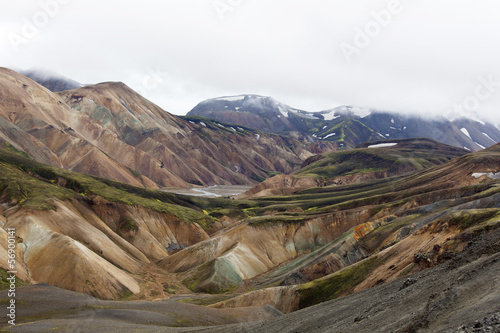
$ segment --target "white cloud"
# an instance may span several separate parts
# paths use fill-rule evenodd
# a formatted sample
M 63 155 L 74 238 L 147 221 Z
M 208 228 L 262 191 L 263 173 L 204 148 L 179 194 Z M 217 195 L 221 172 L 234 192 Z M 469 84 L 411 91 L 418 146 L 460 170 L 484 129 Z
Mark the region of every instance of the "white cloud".
M 362 0 L 351 2 L 340 0 L 301 1 L 297 0 L 257 0 L 225 1 L 234 4 L 222 21 L 211 0 L 128 1 L 92 0 L 85 1 L 65 0 L 59 11 L 38 34 L 16 53 L 5 36 L 10 32 L 20 33 L 24 17 L 30 18 L 41 9 L 38 1 L 9 2 L 0 14 L 0 65 L 19 68 L 44 67 L 83 83 L 107 81 L 123 81 L 170 112 L 184 114 L 200 101 L 208 98 L 246 93 L 269 95 L 290 106 L 313 111 L 328 109 L 344 104 L 410 113 L 445 114 L 475 91 L 479 77 L 492 75 L 500 82 L 500 44 L 496 42 L 500 24 L 496 16 L 500 8 L 500 3 L 494 0 L 484 0 L 480 4 L 465 0 L 419 1 L 401 0 L 402 12 L 391 17 L 391 22 L 372 38 L 370 43 L 347 63 L 339 47 L 342 42 L 352 43 L 357 28 L 361 29 L 374 20 L 373 12 L 379 12 L 387 8 L 390 0 Z M 497 117 L 500 101 L 500 89 L 486 100 L 482 100 L 476 113 L 484 117 Z M 160 84 L 144 89 L 143 81 L 151 69 L 159 68 L 163 76 Z M 46 2 L 63 0 L 40 0 Z

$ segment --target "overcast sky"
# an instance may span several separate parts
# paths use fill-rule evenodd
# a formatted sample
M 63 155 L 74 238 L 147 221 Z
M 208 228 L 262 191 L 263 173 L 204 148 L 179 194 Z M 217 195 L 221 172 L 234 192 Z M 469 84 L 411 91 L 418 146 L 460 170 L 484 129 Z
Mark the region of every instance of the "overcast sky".
M 0 0 L 0 66 L 18 69 L 45 68 L 85 84 L 107 81 L 122 81 L 171 113 L 183 115 L 201 101 L 213 97 L 251 93 L 270 96 L 293 107 L 315 112 L 342 105 L 348 105 L 409 113 L 448 115 L 454 111 L 494 119 L 500 124 L 500 18 L 500 2 L 496 0 L 358 0 L 144 0 L 140 1 L 80 0 Z

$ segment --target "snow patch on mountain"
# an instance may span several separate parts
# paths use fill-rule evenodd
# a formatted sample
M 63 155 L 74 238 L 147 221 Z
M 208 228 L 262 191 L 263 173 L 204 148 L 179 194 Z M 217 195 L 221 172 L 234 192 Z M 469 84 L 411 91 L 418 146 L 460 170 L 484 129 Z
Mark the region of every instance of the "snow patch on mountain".
M 482 145 L 476 142 L 474 143 L 476 144 L 483 149 L 485 149 L 487 148 Z
M 284 116 L 288 118 L 289 114 L 290 113 L 286 110 L 284 110 L 284 108 L 280 105 L 278 105 L 278 109 L 280 113 Z
M 332 133 L 330 134 L 329 134 L 322 138 L 323 140 L 335 135 L 336 135 L 336 133 Z
M 351 110 L 352 112 L 362 118 L 363 118 L 371 114 L 371 110 L 369 109 L 364 108 L 352 107 Z
M 329 121 L 336 119 L 340 117 L 339 115 L 336 115 L 336 111 L 334 110 L 331 111 L 327 113 L 323 114 L 322 114 L 324 118 L 324 120 Z
M 472 173 L 472 175 L 471 176 L 475 178 L 479 178 L 483 176 L 486 176 L 491 179 L 500 179 L 500 173 L 495 173 L 489 172 L 491 173 Z
M 472 140 L 472 139 L 467 129 L 465 128 L 461 128 L 460 130 L 467 136 Z
M 399 143 L 380 143 L 382 144 L 369 145 L 368 148 L 380 148 L 396 146 Z
M 293 109 L 291 109 L 292 112 L 303 118 L 312 119 L 316 120 L 321 119 L 314 113 L 307 112 L 299 110 Z
M 228 101 L 232 102 L 235 101 L 239 101 L 245 99 L 245 96 L 243 95 L 239 95 L 241 96 L 230 96 L 217 98 L 217 100 L 224 101 Z
M 488 138 L 490 140 L 495 143 L 497 142 L 491 138 L 488 134 L 483 132 L 482 134 Z

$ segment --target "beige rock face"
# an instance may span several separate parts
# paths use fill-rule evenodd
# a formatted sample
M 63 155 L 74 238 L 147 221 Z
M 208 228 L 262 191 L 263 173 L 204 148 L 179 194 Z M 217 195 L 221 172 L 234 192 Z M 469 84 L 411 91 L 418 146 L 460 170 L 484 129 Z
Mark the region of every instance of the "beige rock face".
M 413 265 L 414 253 L 429 253 L 438 245 L 446 243 L 446 241 L 452 239 L 461 231 L 455 228 L 450 228 L 445 224 L 438 222 L 425 227 L 421 230 L 405 238 L 399 239 L 396 234 L 386 240 L 393 243 L 397 239 L 397 244 L 377 253 L 376 256 L 381 259 L 382 264 L 375 269 L 364 278 L 363 281 L 356 286 L 353 291 L 357 292 L 365 290 L 375 286 L 382 282 L 389 282 L 397 279 L 404 275 L 406 270 Z M 234 298 L 214 304 L 212 307 L 219 308 L 233 308 L 244 307 L 252 305 L 272 305 L 284 313 L 289 313 L 300 309 L 301 289 L 308 288 L 308 284 L 303 284 L 299 285 L 294 285 L 266 288 L 243 294 Z M 351 247 L 356 244 L 359 233 L 355 237 L 345 244 Z M 328 273 L 321 275 L 315 278 L 327 278 Z M 312 265 L 308 269 L 313 271 L 319 268 Z M 339 271 L 342 267 L 340 267 L 334 271 Z M 360 224 L 358 230 L 362 229 Z
M 140 207 L 131 207 L 126 205 L 106 203 L 94 204 L 92 208 L 113 231 L 120 234 L 132 245 L 154 262 L 164 258 L 168 255 L 168 251 L 178 249 L 205 240 L 209 238 L 208 234 L 196 223 L 187 224 L 174 216 L 151 211 Z M 123 221 L 126 217 L 131 218 L 135 223 L 137 227 L 137 231 L 123 230 L 120 226 L 120 221 Z
M 359 210 L 346 211 L 329 214 L 300 223 L 283 224 L 279 223 L 262 226 L 252 226 L 245 222 L 226 230 L 222 231 L 213 237 L 172 255 L 159 262 L 160 266 L 171 272 L 182 273 L 188 280 L 206 272 L 207 278 L 196 277 L 197 282 L 191 284 L 193 289 L 204 291 L 229 285 L 237 286 L 242 284 L 246 281 L 267 272 L 279 265 L 292 259 L 315 250 L 331 242 L 353 227 L 366 219 L 366 210 Z M 208 274 L 208 270 L 212 271 Z
M 139 186 L 143 186 L 142 182 L 135 178 L 133 174 L 123 165 L 111 158 L 73 129 L 76 124 L 96 133 L 106 132 L 104 128 L 81 113 L 71 108 L 57 95 L 51 92 L 29 79 L 8 69 L 0 68 L 0 89 L 2 96 L 0 100 L 0 119 L 1 139 L 13 145 L 17 149 L 25 152 L 38 161 L 76 171 L 85 172 L 97 176 L 117 180 Z
M 92 208 L 82 203 L 54 201 L 57 210 L 35 211 L 16 206 L 4 211 L 4 229 L 0 228 L 0 266 L 7 269 L 7 239 L 6 228 L 15 228 L 17 241 L 16 253 L 18 277 L 31 283 L 46 283 L 63 288 L 86 293 L 109 299 L 116 299 L 128 292 L 140 293 L 139 276 L 152 262 L 168 257 L 169 248 L 191 245 L 209 237 L 196 222 L 188 225 L 175 218 L 145 209 L 113 204 L 102 200 Z M 137 230 L 126 230 L 120 224 L 125 215 L 136 223 Z

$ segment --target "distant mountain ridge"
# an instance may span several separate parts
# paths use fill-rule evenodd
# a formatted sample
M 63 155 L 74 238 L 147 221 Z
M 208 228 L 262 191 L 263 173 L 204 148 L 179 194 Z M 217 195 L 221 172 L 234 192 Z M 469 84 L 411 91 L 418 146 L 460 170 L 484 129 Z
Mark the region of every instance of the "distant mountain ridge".
M 242 125 L 265 132 L 274 133 L 280 133 L 292 131 L 296 131 L 301 126 L 294 121 L 301 119 L 296 116 L 301 115 L 307 117 L 307 112 L 292 108 L 273 99 L 274 98 L 255 95 L 241 95 L 239 96 L 221 97 L 205 101 L 200 103 L 192 110 L 188 114 L 188 116 L 201 116 L 220 121 Z
M 255 95 L 238 95 L 211 99 L 201 102 L 190 111 L 188 115 L 205 117 L 216 120 L 249 127 L 266 133 L 278 133 L 297 132 L 310 137 L 311 140 L 334 142 L 341 148 L 348 147 L 352 148 L 364 142 L 388 139 L 405 139 L 419 137 L 428 137 L 443 143 L 474 151 L 480 150 L 490 146 L 500 141 L 500 129 L 495 125 L 480 121 L 464 118 L 449 120 L 443 117 L 432 119 L 427 119 L 420 117 L 360 108 L 352 106 L 342 106 L 319 112 L 311 112 L 297 109 L 277 101 L 270 97 Z
M 47 71 L 35 69 L 30 69 L 32 70 L 20 71 L 21 74 L 31 79 L 53 92 L 65 91 L 66 90 L 76 89 L 82 87 L 83 85 L 75 81 L 58 74 L 52 73 Z

